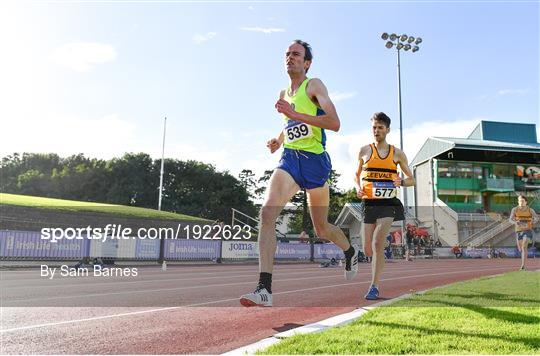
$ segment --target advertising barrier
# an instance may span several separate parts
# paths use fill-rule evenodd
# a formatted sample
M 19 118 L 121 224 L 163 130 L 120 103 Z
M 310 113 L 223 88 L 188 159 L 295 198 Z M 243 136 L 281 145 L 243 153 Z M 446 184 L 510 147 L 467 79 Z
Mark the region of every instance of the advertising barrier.
M 165 247 L 164 255 L 166 260 L 215 260 L 220 257 L 221 241 L 189 240 L 165 240 Z M 158 241 L 157 251 L 159 257 L 159 239 Z
M 433 254 L 434 258 L 444 258 L 455 257 L 455 256 L 452 252 L 452 248 L 448 247 L 437 247 L 433 249 Z
M 135 246 L 135 259 L 151 260 L 155 260 L 159 259 L 160 245 L 160 240 L 144 239 L 137 239 Z
M 222 241 L 222 259 L 255 259 L 259 257 L 258 250 L 258 242 L 226 241 Z
M 103 240 L 86 238 L 78 239 L 63 239 L 53 242 L 47 239 L 42 239 L 39 231 L 16 231 L 2 230 L 0 234 L 0 259 L 48 259 L 53 260 L 91 258 L 97 257 L 101 258 L 143 260 L 155 261 L 159 259 L 160 251 L 160 240 L 132 238 L 126 239 L 109 239 Z M 231 260 L 258 259 L 258 242 L 239 241 L 168 239 L 164 243 L 164 256 L 165 260 L 208 261 L 214 261 L 220 258 Z M 278 242 L 275 258 L 283 260 L 310 260 L 310 245 L 303 243 L 290 243 Z M 344 259 L 343 250 L 331 243 L 314 245 L 314 259 Z M 490 252 L 489 248 L 463 248 L 463 258 L 487 258 Z M 514 247 L 494 248 L 495 254 L 501 253 L 503 257 L 512 258 L 520 257 L 519 251 Z M 434 258 L 455 258 L 450 247 L 434 248 Z M 538 249 L 532 247 L 528 249 L 528 257 L 540 257 Z
M 5 258 L 25 258 L 48 259 L 75 259 L 84 257 L 88 255 L 88 240 L 84 239 L 72 239 L 74 240 L 65 239 L 54 243 L 48 240 L 42 240 L 40 232 L 30 231 L 4 231 L 0 231 L 0 257 Z
M 490 250 L 489 248 L 465 248 L 467 249 L 463 249 L 463 255 L 464 257 L 473 258 L 487 258 Z
M 278 259 L 287 259 L 306 260 L 310 260 L 310 245 L 303 243 L 278 243 L 275 258 Z
M 329 259 L 333 258 L 340 259 L 344 259 L 344 254 L 342 249 L 335 245 L 331 243 L 327 243 L 329 244 L 315 244 L 314 247 L 314 258 L 317 259 Z

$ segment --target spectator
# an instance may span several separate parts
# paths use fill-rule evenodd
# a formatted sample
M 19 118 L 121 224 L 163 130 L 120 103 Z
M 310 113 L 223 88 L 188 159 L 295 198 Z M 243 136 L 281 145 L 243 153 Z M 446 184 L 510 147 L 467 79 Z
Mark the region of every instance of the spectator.
M 457 245 L 456 245 L 452 248 L 452 252 L 456 257 L 457 258 L 461 258 L 462 256 L 462 250 L 459 244 Z
M 409 226 L 407 229 L 405 243 L 405 258 L 407 261 L 411 261 L 410 252 L 410 251 L 413 247 L 413 232 L 411 228 Z
M 392 254 L 391 245 L 389 244 L 384 250 L 384 254 L 386 259 L 390 259 L 392 258 Z
M 413 238 L 413 243 L 415 251 L 415 255 L 419 255 L 420 253 L 420 237 L 416 235 Z

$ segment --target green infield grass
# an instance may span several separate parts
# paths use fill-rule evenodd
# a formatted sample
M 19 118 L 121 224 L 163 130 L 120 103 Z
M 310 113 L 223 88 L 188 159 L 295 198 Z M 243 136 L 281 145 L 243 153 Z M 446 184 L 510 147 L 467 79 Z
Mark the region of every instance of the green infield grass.
M 205 221 L 205 219 L 196 218 L 196 217 L 144 208 L 119 205 L 101 203 L 77 201 L 31 196 L 0 193 L 0 204 L 27 207 L 39 208 L 51 210 L 86 212 L 94 212 L 122 216 L 157 219 L 178 220 L 192 220 Z
M 540 354 L 540 273 L 535 271 L 517 271 L 498 276 L 481 278 L 434 289 L 423 294 L 416 294 L 387 306 L 377 308 L 350 324 L 318 333 L 291 337 L 265 350 L 259 354 Z M 358 291 L 359 299 L 363 291 Z

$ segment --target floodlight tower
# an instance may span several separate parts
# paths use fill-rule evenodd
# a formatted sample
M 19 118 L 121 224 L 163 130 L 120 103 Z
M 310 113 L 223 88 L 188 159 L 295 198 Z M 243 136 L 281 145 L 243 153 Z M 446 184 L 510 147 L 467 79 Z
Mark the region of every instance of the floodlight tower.
M 394 33 L 390 34 L 390 35 L 386 32 L 381 35 L 382 40 L 386 41 L 385 47 L 389 49 L 396 48 L 397 58 L 398 91 L 398 107 L 400 131 L 400 148 L 403 152 L 403 134 L 402 113 L 401 90 L 400 61 L 400 52 L 402 49 L 406 52 L 410 50 L 413 54 L 420 49 L 418 45 L 422 42 L 422 38 L 418 37 L 408 36 L 405 34 L 398 35 Z M 403 202 L 405 209 L 405 215 L 408 212 L 407 199 L 404 189 L 402 189 L 403 198 Z M 406 217 L 402 224 L 402 240 L 403 242 L 406 221 Z

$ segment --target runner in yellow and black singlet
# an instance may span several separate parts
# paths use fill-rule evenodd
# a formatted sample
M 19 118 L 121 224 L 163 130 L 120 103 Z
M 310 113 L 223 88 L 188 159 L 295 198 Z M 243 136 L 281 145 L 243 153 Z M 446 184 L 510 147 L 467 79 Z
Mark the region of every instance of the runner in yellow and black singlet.
M 403 152 L 386 142 L 386 137 L 390 130 L 391 119 L 385 114 L 380 112 L 374 114 L 371 120 L 374 143 L 363 146 L 360 150 L 356 175 L 356 182 L 357 196 L 363 200 L 364 225 L 363 238 L 364 253 L 368 257 L 372 257 L 372 283 L 365 298 L 369 300 L 379 299 L 379 283 L 384 264 L 384 252 L 385 240 L 393 221 L 404 220 L 404 208 L 397 196 L 399 187 L 413 186 L 415 183 L 408 165 L 407 158 Z M 407 178 L 403 180 L 398 174 L 398 166 Z
M 523 195 L 518 195 L 518 206 L 513 208 L 510 215 L 510 220 L 515 226 L 517 247 L 521 254 L 521 265 L 520 269 L 524 271 L 528 252 L 528 241 L 533 241 L 533 227 L 539 220 L 538 216 L 533 209 L 528 206 L 527 198 Z

